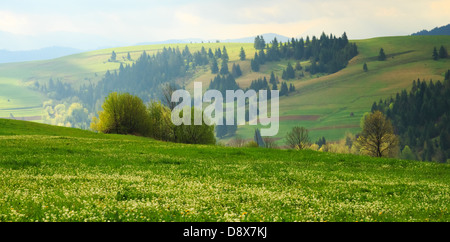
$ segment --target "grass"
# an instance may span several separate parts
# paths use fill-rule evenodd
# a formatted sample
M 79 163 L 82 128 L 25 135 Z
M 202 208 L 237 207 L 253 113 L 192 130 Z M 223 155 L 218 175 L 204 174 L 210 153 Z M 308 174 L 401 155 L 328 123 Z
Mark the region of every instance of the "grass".
M 324 153 L 311 151 L 277 150 L 254 148 L 235 148 L 215 146 L 176 144 L 157 141 L 141 137 L 98 134 L 82 130 L 52 126 L 35 123 L 0 119 L 0 209 L 0 221 L 351 221 L 450 221 L 450 166 L 446 164 Z
M 312 142 L 324 135 L 330 142 L 343 138 L 346 132 L 357 133 L 360 119 L 364 113 L 370 111 L 373 102 L 393 96 L 398 92 L 411 86 L 413 80 L 443 80 L 444 72 L 449 69 L 450 59 L 433 61 L 431 55 L 433 48 L 450 43 L 450 36 L 401 36 L 399 37 L 385 37 L 351 41 L 356 43 L 360 54 L 352 60 L 345 69 L 330 75 L 310 75 L 306 73 L 304 78 L 287 81 L 296 86 L 296 92 L 280 99 L 280 115 L 319 115 L 320 119 L 314 122 L 306 121 L 291 122 L 284 121 L 280 122 L 279 143 L 282 144 L 285 133 L 294 126 L 304 126 L 310 130 Z M 244 75 L 236 80 L 242 88 L 248 87 L 251 81 L 265 76 L 269 78 L 272 70 L 279 78 L 289 61 L 283 60 L 263 65 L 258 73 L 250 70 L 250 59 L 254 57 L 255 50 L 252 43 L 195 43 L 188 44 L 145 45 L 113 48 L 82 53 L 51 60 L 4 64 L 0 64 L 0 117 L 9 117 L 10 113 L 17 117 L 41 115 L 43 109 L 38 107 L 43 101 L 39 93 L 24 89 L 25 85 L 30 85 L 35 81 L 42 83 L 47 82 L 50 77 L 77 85 L 82 83 L 99 81 L 106 71 L 120 68 L 120 62 L 107 62 L 114 50 L 117 54 L 117 59 L 125 64 L 132 64 L 124 59 L 129 52 L 134 61 L 145 51 L 151 55 L 166 47 L 183 49 L 187 45 L 192 53 L 199 50 L 203 47 L 214 50 L 226 46 L 230 59 L 230 68 L 233 63 L 239 63 Z M 197 72 L 187 83 L 187 89 L 192 90 L 194 81 L 201 81 L 205 90 L 214 76 L 207 68 L 198 68 Z M 253 138 L 254 126 L 241 126 L 237 132 L 245 138 Z M 380 48 L 383 48 L 388 58 L 385 62 L 376 61 Z M 242 46 L 248 58 L 244 61 L 239 61 L 239 53 Z M 370 71 L 363 73 L 362 66 L 366 62 Z M 309 62 L 301 62 L 304 68 Z M 15 101 L 8 104 L 7 99 Z

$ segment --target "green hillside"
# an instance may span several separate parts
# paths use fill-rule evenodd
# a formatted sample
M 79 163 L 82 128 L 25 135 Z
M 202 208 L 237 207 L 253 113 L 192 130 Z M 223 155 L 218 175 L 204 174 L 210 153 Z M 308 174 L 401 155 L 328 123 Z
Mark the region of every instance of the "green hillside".
M 444 164 L 335 154 L 310 151 L 278 150 L 254 148 L 243 148 L 165 143 L 141 137 L 97 134 L 87 131 L 28 122 L 0 119 L 0 206 L 0 221 L 450 221 L 450 165 Z
M 364 113 L 369 111 L 373 102 L 390 97 L 403 89 L 408 88 L 417 77 L 423 80 L 442 80 L 444 72 L 450 68 L 450 59 L 435 61 L 431 58 L 433 47 L 445 46 L 449 48 L 450 36 L 403 36 L 399 37 L 385 37 L 362 40 L 354 40 L 358 47 L 359 55 L 351 60 L 347 68 L 331 75 L 306 75 L 302 78 L 288 81 L 296 86 L 296 92 L 280 99 L 280 131 L 277 137 L 281 139 L 292 126 L 299 125 L 309 128 L 313 142 L 324 135 L 329 141 L 343 139 L 345 132 L 358 133 L 360 119 Z M 50 78 L 59 79 L 74 84 L 78 84 L 99 81 L 107 70 L 117 69 L 121 63 L 132 64 L 126 58 L 128 52 L 135 61 L 144 50 L 148 53 L 155 53 L 165 47 L 184 48 L 187 44 L 169 44 L 161 45 L 122 47 L 89 52 L 46 61 L 0 64 L 0 117 L 31 117 L 41 115 L 43 109 L 38 107 L 45 99 L 38 92 L 22 88 L 26 86 L 32 86 L 36 82 L 43 84 Z M 239 63 L 244 75 L 236 80 L 242 88 L 248 87 L 252 81 L 264 76 L 268 77 L 273 70 L 279 78 L 289 61 L 269 62 L 262 66 L 260 72 L 251 72 L 250 61 L 255 52 L 252 44 L 228 43 L 200 43 L 187 45 L 192 52 L 197 51 L 202 47 L 214 49 L 226 47 L 230 58 L 229 64 Z M 209 68 L 198 68 L 193 77 L 186 81 L 191 89 L 194 81 L 201 81 L 205 89 L 214 75 L 210 73 Z M 253 138 L 254 126 L 243 126 L 238 128 L 238 134 L 246 138 Z M 388 59 L 382 62 L 376 60 L 380 48 L 384 49 Z M 241 46 L 245 50 L 248 60 L 240 61 L 238 57 Z M 118 62 L 107 62 L 113 50 L 117 53 Z M 363 72 L 363 63 L 367 63 L 369 71 Z M 308 66 L 309 62 L 302 62 L 302 66 Z

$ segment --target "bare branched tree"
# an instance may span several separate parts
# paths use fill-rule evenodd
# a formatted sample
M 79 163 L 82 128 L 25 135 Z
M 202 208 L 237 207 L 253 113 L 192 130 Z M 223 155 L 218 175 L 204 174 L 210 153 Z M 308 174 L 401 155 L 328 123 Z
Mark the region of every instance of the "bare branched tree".
M 172 110 L 176 107 L 177 103 L 171 101 L 172 95 L 176 90 L 175 86 L 169 82 L 162 87 L 162 91 L 163 97 L 162 103 L 168 107 Z
M 292 128 L 291 132 L 288 133 L 286 137 L 286 144 L 291 148 L 303 149 L 309 146 L 311 144 L 307 128 L 295 126 L 297 127 Z
M 276 143 L 276 139 L 271 137 L 263 137 L 264 145 L 265 143 L 265 148 L 278 148 L 278 145 Z
M 377 157 L 384 157 L 391 156 L 396 149 L 398 145 L 398 139 L 394 132 L 393 127 L 391 123 L 380 111 L 376 111 L 365 118 L 363 125 L 363 129 L 357 141 L 357 145 L 359 146 L 361 153 L 365 153 L 372 156 Z

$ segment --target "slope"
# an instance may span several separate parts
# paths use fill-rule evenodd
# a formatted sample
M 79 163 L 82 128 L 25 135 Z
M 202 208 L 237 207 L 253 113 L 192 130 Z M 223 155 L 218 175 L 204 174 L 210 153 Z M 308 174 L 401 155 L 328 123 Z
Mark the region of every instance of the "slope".
M 254 148 L 240 148 L 166 143 L 136 136 L 104 135 L 80 130 L 28 122 L 0 119 L 0 189 L 4 195 L 0 198 L 0 221 L 450 221 L 449 193 L 450 189 L 450 166 L 446 164 L 375 158 L 308 151 L 278 150 Z

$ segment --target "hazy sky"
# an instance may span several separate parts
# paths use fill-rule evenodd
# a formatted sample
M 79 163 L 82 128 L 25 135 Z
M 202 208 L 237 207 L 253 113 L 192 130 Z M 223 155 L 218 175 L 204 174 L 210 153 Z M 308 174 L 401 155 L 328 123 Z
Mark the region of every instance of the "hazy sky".
M 310 35 L 318 35 L 323 31 L 339 35 L 346 31 L 350 39 L 356 39 L 396 35 L 408 35 L 423 29 L 430 29 L 450 23 L 450 0 L 444 0 L 311 0 L 229 0 L 225 1 L 203 0 L 166 0 L 162 1 L 134 0 L 121 1 L 117 0 L 12 0 L 0 2 L 0 49 L 30 49 L 58 45 L 85 49 L 116 45 L 131 45 L 136 43 L 174 39 L 198 38 L 207 40 L 241 38 L 266 33 L 276 33 L 290 37 L 296 37 Z

